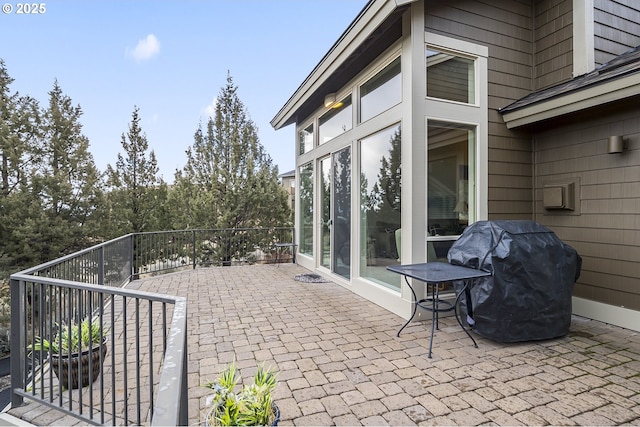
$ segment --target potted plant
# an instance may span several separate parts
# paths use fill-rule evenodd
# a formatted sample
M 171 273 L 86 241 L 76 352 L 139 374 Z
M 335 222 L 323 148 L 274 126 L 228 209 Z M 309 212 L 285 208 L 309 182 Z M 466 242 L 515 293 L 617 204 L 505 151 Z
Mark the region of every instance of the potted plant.
M 37 337 L 35 343 L 28 348 L 32 351 L 41 351 L 50 354 L 50 363 L 62 387 L 66 389 L 75 389 L 89 385 L 90 381 L 96 381 L 101 369 L 101 363 L 107 354 L 106 337 L 108 329 L 102 327 L 99 321 L 86 319 L 81 322 L 68 325 L 62 325 L 51 341 L 41 337 Z
M 272 399 L 272 393 L 278 383 L 273 369 L 265 369 L 263 365 L 259 366 L 252 384 L 240 387 L 240 374 L 234 362 L 223 371 L 215 382 L 209 382 L 204 386 L 214 391 L 211 397 L 212 407 L 206 417 L 205 422 L 206 426 L 264 426 L 268 425 L 275 426 L 279 423 L 280 416 L 279 408 Z

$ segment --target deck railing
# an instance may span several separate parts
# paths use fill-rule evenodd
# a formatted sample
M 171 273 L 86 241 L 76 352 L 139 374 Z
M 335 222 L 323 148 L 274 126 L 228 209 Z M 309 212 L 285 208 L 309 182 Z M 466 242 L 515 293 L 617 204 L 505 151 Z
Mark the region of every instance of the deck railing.
M 272 262 L 278 258 L 275 243 L 294 242 L 294 231 L 291 227 L 172 231 L 131 234 L 12 275 L 11 281 L 11 355 L 12 407 L 21 406 L 27 398 L 92 424 L 130 425 L 188 425 L 187 396 L 187 310 L 185 298 L 138 291 L 125 287 L 133 280 L 146 274 L 157 274 L 182 268 L 262 262 Z M 60 357 L 45 349 L 32 350 L 30 346 L 43 337 L 63 348 L 63 340 L 57 332 L 85 321 L 97 328 L 105 340 L 92 351 L 86 350 L 87 367 L 78 369 L 77 382 L 87 384 L 73 389 L 74 375 L 71 368 L 65 371 L 63 359 L 74 360 L 73 347 L 63 351 Z

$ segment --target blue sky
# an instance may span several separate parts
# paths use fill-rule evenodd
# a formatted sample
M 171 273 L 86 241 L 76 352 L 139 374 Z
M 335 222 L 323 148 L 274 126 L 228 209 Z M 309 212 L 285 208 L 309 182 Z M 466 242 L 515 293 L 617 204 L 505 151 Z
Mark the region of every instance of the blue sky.
M 208 110 L 224 85 L 229 71 L 238 87 L 238 94 L 259 130 L 260 140 L 282 173 L 294 168 L 294 126 L 275 132 L 270 121 L 366 4 L 368 0 L 140 0 L 46 1 L 43 14 L 17 14 L 18 1 L 2 0 L 3 11 L 0 15 L 0 56 L 14 81 L 9 90 L 36 98 L 42 107 L 48 106 L 48 94 L 57 78 L 62 91 L 83 109 L 83 134 L 89 138 L 96 165 L 103 172 L 108 164 L 115 165 L 118 153 L 122 153 L 121 136 L 127 129 L 135 105 L 140 108 L 141 125 L 157 157 L 161 173 L 166 181 L 172 182 L 175 170 L 183 167 L 186 160 L 185 151 L 193 142 L 193 135 L 201 121 L 205 123 Z M 12 11 L 6 14 L 7 3 Z

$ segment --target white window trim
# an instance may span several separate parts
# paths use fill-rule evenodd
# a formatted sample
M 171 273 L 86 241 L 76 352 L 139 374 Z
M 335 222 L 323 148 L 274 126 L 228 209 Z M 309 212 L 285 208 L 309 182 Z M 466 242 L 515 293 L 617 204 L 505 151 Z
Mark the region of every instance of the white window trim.
M 435 33 L 425 32 L 425 43 L 428 45 L 443 49 L 443 50 L 458 54 L 465 57 L 481 57 L 488 58 L 488 47 L 461 40 L 448 37 Z

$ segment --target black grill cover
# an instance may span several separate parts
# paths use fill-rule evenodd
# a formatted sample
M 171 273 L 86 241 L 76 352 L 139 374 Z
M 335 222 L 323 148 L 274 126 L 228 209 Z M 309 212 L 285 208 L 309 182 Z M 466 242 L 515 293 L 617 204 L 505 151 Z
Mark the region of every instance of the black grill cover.
M 573 286 L 580 274 L 582 259 L 574 249 L 560 240 L 551 230 L 533 221 L 480 221 L 468 226 L 449 251 L 448 259 L 451 264 L 465 266 L 493 273 L 490 277 L 477 279 L 470 290 L 471 308 L 462 297 L 461 311 L 472 317 L 473 328 L 478 334 L 499 342 L 513 342 L 549 339 L 566 335 L 569 331 L 572 309 L 571 299 Z M 463 283 L 456 283 L 458 292 L 462 287 Z

